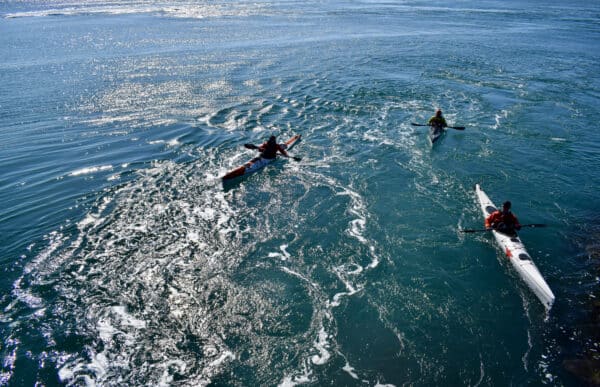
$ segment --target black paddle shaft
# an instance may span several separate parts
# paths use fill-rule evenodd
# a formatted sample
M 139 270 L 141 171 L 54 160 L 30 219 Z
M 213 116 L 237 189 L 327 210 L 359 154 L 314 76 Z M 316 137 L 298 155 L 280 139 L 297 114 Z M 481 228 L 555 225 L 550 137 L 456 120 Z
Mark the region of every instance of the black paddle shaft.
M 445 127 L 457 130 L 465 130 L 465 127 L 463 126 L 447 126 Z M 411 125 L 416 126 L 430 126 L 432 125 L 426 124 L 411 123 Z
M 492 231 L 495 229 L 491 228 L 487 228 L 489 229 L 464 229 L 459 231 L 462 232 L 467 233 L 484 232 Z M 536 228 L 542 228 L 548 226 L 545 224 L 524 224 L 526 225 L 521 225 L 522 229 L 523 227 Z

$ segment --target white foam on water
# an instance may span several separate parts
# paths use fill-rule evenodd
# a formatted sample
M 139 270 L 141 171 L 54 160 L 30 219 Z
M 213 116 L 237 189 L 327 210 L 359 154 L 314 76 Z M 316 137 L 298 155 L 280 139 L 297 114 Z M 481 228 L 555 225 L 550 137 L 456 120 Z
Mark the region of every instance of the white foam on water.
M 277 252 L 272 252 L 268 253 L 268 257 L 271 258 L 278 258 L 282 261 L 285 261 L 291 257 L 287 250 L 288 245 L 286 244 L 280 246 L 280 249 L 281 253 Z
M 63 382 L 74 379 L 77 372 L 83 369 L 82 365 L 77 364 L 73 367 L 70 367 L 71 363 L 67 363 L 61 367 L 58 371 L 58 375 L 59 379 Z M 87 387 L 94 384 L 89 383 L 86 383 Z
M 370 245 L 369 248 L 371 254 L 372 260 L 367 267 L 368 269 L 372 269 L 378 266 L 378 265 L 380 261 L 379 257 L 375 253 L 375 247 L 372 245 Z
M 235 355 L 223 344 L 218 332 L 212 331 L 211 312 L 203 309 L 194 289 L 197 273 L 210 277 L 210 270 L 217 272 L 229 262 L 220 258 L 239 230 L 234 217 L 235 213 L 224 193 L 208 189 L 200 190 L 200 196 L 176 185 L 170 185 L 168 191 L 163 188 L 162 177 L 182 175 L 180 169 L 193 179 L 194 166 L 181 166 L 168 162 L 160 162 L 147 170 L 139 171 L 140 178 L 119 187 L 100 200 L 76 226 L 80 233 L 66 245 L 68 239 L 58 232 L 50 233 L 48 247 L 26 266 L 25 275 L 33 273 L 35 283 L 52 276 L 62 267 L 69 268 L 67 280 L 60 284 L 61 298 L 78 301 L 62 305 L 83 335 L 101 344 L 87 346 L 83 352 L 62 355 L 57 368 L 62 383 L 96 385 L 109 384 L 118 380 L 131 381 L 140 376 L 133 362 L 143 359 L 148 348 L 172 345 L 179 332 L 158 330 L 146 317 L 155 318 L 163 302 L 159 296 L 165 284 L 169 284 L 168 302 L 171 314 L 184 321 L 195 322 L 198 314 L 205 323 L 195 326 L 202 338 L 205 357 L 201 359 L 157 358 L 146 367 L 146 381 L 151 384 L 171 384 L 176 373 L 185 374 L 195 369 L 186 379 L 192 383 L 207 384 Z M 44 302 L 32 288 L 20 289 L 21 280 L 14 283 L 16 300 L 21 299 L 39 312 L 44 310 Z M 234 234 L 222 244 L 210 236 L 225 227 Z M 170 199 L 170 192 L 185 192 L 182 198 Z M 127 306 L 131 302 L 141 310 L 131 314 Z M 49 342 L 54 341 L 52 328 L 44 334 Z M 239 254 L 232 250 L 227 257 L 231 261 Z M 109 204 L 114 202 L 110 213 L 105 213 Z M 78 306 L 83 300 L 89 300 L 90 304 Z M 193 260 L 189 255 L 190 248 L 194 249 Z M 197 265 L 202 265 L 202 271 L 194 271 Z M 179 355 L 186 357 L 189 353 L 184 350 Z M 188 180 L 176 178 L 176 182 Z
M 52 273 L 55 267 L 60 267 L 62 263 L 70 257 L 71 252 L 77 249 L 81 244 L 85 236 L 86 230 L 95 227 L 103 221 L 100 215 L 107 207 L 111 201 L 111 197 L 103 197 L 96 209 L 96 213 L 89 213 L 77 224 L 77 228 L 80 232 L 76 239 L 71 242 L 68 246 L 65 246 L 65 242 L 68 238 L 55 230 L 45 237 L 48 241 L 48 246 L 44 249 L 24 268 L 22 276 L 13 283 L 13 294 L 16 300 L 21 301 L 33 309 L 38 309 L 36 313 L 40 313 L 44 305 L 43 300 L 32 293 L 31 289 L 22 289 L 21 284 L 25 276 L 37 271 L 39 278 L 48 273 Z M 66 247 L 66 252 L 58 252 Z M 35 279 L 34 283 L 39 280 Z
M 12 375 L 14 371 L 15 363 L 17 358 L 18 344 L 18 340 L 9 340 L 4 344 L 9 345 L 14 347 L 4 358 L 3 363 L 3 369 L 7 371 L 0 371 L 0 385 L 4 386 L 9 385 L 10 380 Z
M 176 147 L 176 146 L 180 145 L 180 144 L 179 140 L 175 138 L 176 139 L 168 140 L 153 140 L 146 142 L 151 145 L 161 144 L 165 144 L 172 147 Z
M 217 214 L 217 210 L 211 207 L 206 206 L 208 207 L 195 207 L 193 211 L 194 215 L 200 216 L 203 219 L 208 221 L 211 220 L 215 219 Z
M 145 233 L 148 232 L 148 225 L 145 223 L 136 223 L 138 224 L 133 224 L 129 226 L 128 225 L 128 230 L 137 232 L 141 233 Z
M 369 130 L 363 134 L 363 139 L 366 141 L 376 143 L 379 145 L 384 145 L 395 146 L 396 142 L 392 139 L 388 137 L 381 135 L 383 134 L 379 131 Z M 375 162 L 377 162 L 376 159 Z
M 70 173 L 69 176 L 75 176 L 86 175 L 95 173 L 99 172 L 108 171 L 113 169 L 113 165 L 105 165 L 103 166 L 99 166 L 87 167 L 76 170 Z
M 122 367 L 128 367 L 126 360 L 120 360 L 119 356 L 110 356 L 112 360 L 108 360 L 109 353 L 114 349 L 114 343 L 117 337 L 127 348 L 134 348 L 136 345 L 136 339 L 139 331 L 146 328 L 146 322 L 128 314 L 124 306 L 115 306 L 105 309 L 98 314 L 96 324 L 96 328 L 99 338 L 104 342 L 104 350 L 94 355 L 91 362 L 85 368 L 92 371 L 99 380 L 103 379 L 109 368 Z M 93 311 L 91 317 L 96 317 Z
M 357 293 L 362 290 L 362 287 L 355 288 L 348 282 L 344 280 L 344 284 L 345 284 L 349 291 L 347 292 L 342 292 L 336 293 L 333 297 L 332 301 L 330 301 L 328 305 L 331 307 L 335 307 L 340 306 L 342 297 L 347 296 L 351 296 Z
M 334 295 L 331 301 L 328 302 L 328 307 L 332 308 L 335 307 L 340 306 L 342 297 L 349 297 L 363 290 L 364 285 L 359 285 L 355 286 L 346 276 L 351 275 L 357 271 L 347 271 L 345 265 L 343 266 L 334 268 L 333 270 L 336 275 L 342 283 L 343 283 L 347 290 L 346 292 L 339 292 Z
M 180 360 L 169 360 L 164 365 L 164 371 L 158 383 L 158 386 L 165 387 L 172 385 L 174 379 L 172 374 L 168 371 L 171 369 L 176 368 L 179 373 L 184 373 L 187 366 L 185 362 Z
M 46 238 L 48 241 L 48 246 L 43 250 L 38 255 L 31 264 L 26 266 L 24 270 L 25 275 L 31 273 L 40 263 L 45 262 L 56 253 L 57 250 L 63 246 L 64 240 L 64 236 L 60 233 L 56 231 L 52 231 Z M 14 283 L 16 284 L 20 283 L 22 277 Z M 20 286 L 16 286 L 16 288 L 20 288 Z
M 311 378 L 312 372 L 308 366 L 304 362 L 303 368 L 300 374 L 291 376 L 292 375 L 286 375 L 283 379 L 278 385 L 278 387 L 293 387 L 299 385 L 310 383 L 315 381 Z
M 74 370 L 68 367 L 68 366 L 64 366 L 58 369 L 58 376 L 61 381 L 72 380 L 74 379 L 75 374 Z
M 307 277 L 289 268 L 283 266 L 282 265 L 281 270 L 302 280 L 309 284 L 314 288 L 318 288 L 318 284 L 314 282 L 313 282 Z
M 118 317 L 120 322 L 122 326 L 132 327 L 136 329 L 142 329 L 146 328 L 146 323 L 144 320 L 138 319 L 127 313 L 127 308 L 124 306 L 111 306 L 111 311 Z
M 480 357 L 480 376 L 479 380 L 475 383 L 474 387 L 481 385 L 485 376 L 485 370 L 483 361 L 481 358 L 481 354 Z
M 113 336 L 120 332 L 115 326 L 113 326 L 110 320 L 105 318 L 100 318 L 96 324 L 96 328 L 99 333 L 100 340 L 106 341 L 111 340 Z
M 187 239 L 191 242 L 195 243 L 199 243 L 199 246 L 202 247 L 206 247 L 206 244 L 204 243 L 200 243 L 200 236 L 199 232 L 195 231 L 189 231 L 187 234 Z
M 280 246 L 280 249 L 282 252 L 284 259 L 289 259 L 291 257 L 287 250 L 288 245 L 286 244 Z
M 371 257 L 371 263 L 366 267 L 370 269 L 377 267 L 380 261 L 379 257 L 375 253 L 375 248 L 363 234 L 364 234 L 366 227 L 368 214 L 361 195 L 350 189 L 346 188 L 342 191 L 337 193 L 336 195 L 345 196 L 349 196 L 351 200 L 350 208 L 347 210 L 358 218 L 350 221 L 348 230 L 347 231 L 349 235 L 357 239 L 362 244 L 368 246 Z
M 349 270 L 348 269 L 347 274 L 353 275 L 357 275 L 363 272 L 364 270 L 365 269 L 361 266 L 356 264 L 354 264 L 355 269 L 353 270 Z
M 504 109 L 498 114 L 495 114 L 494 120 L 495 118 L 495 123 L 492 127 L 492 129 L 497 129 L 501 127 L 502 125 L 502 121 L 508 117 L 509 111 Z
M 221 366 L 225 361 L 229 359 L 234 360 L 236 359 L 235 355 L 230 351 L 224 351 L 218 358 L 214 360 L 209 363 L 209 366 L 214 367 Z
M 350 375 L 353 379 L 358 380 L 359 380 L 359 378 L 357 374 L 356 375 L 355 370 L 346 360 L 346 363 L 342 369 L 343 370 Z
M 92 372 L 93 372 L 96 377 L 100 380 L 102 380 L 106 377 L 108 368 L 111 367 L 110 362 L 105 354 L 101 352 L 94 355 L 92 358 L 91 362 L 87 365 L 87 369 Z
M 96 353 L 98 354 L 93 354 L 90 362 L 86 364 L 72 362 L 68 362 L 61 367 L 58 371 L 59 379 L 63 382 L 84 380 L 86 386 L 96 386 L 99 381 L 106 377 L 109 365 L 109 361 L 103 353 Z M 95 374 L 93 378 L 87 373 L 91 373 Z
M 328 341 L 329 336 L 322 326 L 320 331 L 319 331 L 317 339 L 314 343 L 314 347 L 319 351 L 319 355 L 313 355 L 311 358 L 312 363 L 316 365 L 322 365 L 326 363 L 330 359 L 331 355 L 328 349 L 329 349 L 330 345 Z
M 351 221 L 350 223 L 350 227 L 348 231 L 349 234 L 357 239 L 362 243 L 364 244 L 368 244 L 368 241 L 362 234 L 365 229 L 366 224 L 366 220 L 361 218 L 360 219 L 356 219 Z

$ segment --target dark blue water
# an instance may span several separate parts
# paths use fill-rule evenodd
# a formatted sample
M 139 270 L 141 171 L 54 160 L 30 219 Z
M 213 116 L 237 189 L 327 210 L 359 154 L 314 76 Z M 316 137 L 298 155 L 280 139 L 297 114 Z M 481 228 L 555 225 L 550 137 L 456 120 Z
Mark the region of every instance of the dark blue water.
M 592 382 L 598 367 L 598 298 L 600 135 L 596 127 L 600 109 L 600 5 L 586 2 L 373 2 L 101 2 L 10 1 L 0 4 L 0 219 L 0 327 L 1 385 L 540 385 L 578 385 Z M 472 188 L 478 182 L 497 204 L 510 198 L 521 223 L 547 223 L 545 229 L 524 229 L 520 236 L 557 299 L 549 314 L 520 279 L 488 233 L 462 234 L 460 228 L 481 228 L 483 220 Z M 262 142 L 273 133 L 283 140 L 300 133 L 304 138 L 291 152 L 303 161 L 281 160 L 255 174 L 223 187 L 219 177 L 255 155 L 242 144 Z M 467 127 L 464 131 L 450 129 L 432 148 L 425 128 L 410 125 L 424 122 L 440 107 L 450 125 Z

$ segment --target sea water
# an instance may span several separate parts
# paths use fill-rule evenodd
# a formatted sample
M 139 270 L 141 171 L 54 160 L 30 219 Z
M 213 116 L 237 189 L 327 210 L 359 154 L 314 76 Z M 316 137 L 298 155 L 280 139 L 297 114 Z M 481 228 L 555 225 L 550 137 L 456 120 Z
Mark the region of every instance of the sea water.
M 600 164 L 600 3 L 585 1 L 256 1 L 198 2 L 41 0 L 0 2 L 0 357 L 0 385 L 240 385 L 397 385 L 577 385 L 593 381 L 585 366 L 598 360 L 597 322 Z M 520 236 L 557 299 L 549 314 L 520 279 L 488 233 L 461 234 L 462 228 L 482 228 L 483 220 L 472 188 L 478 182 L 496 204 L 510 199 L 521 223 L 545 223 L 545 229 L 522 229 Z M 282 160 L 224 187 L 219 177 L 257 155 L 242 144 L 259 144 L 273 134 L 283 141 L 298 133 L 303 139 L 289 152 L 303 160 Z M 432 148 L 422 125 L 440 107 L 450 126 L 466 126 L 465 131 L 451 130 Z

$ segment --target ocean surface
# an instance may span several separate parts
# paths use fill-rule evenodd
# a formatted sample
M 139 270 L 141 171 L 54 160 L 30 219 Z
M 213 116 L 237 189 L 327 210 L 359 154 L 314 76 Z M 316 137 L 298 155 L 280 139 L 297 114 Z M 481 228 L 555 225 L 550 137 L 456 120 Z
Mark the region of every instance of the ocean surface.
M 313 386 L 496 386 L 599 384 L 600 318 L 600 3 L 595 1 L 448 1 L 343 1 L 132 1 L 0 1 L 0 385 Z M 461 233 L 462 228 L 483 228 L 483 219 L 472 187 L 478 182 L 497 205 L 509 199 L 521 223 L 547 223 L 546 229 L 523 229 L 519 235 L 557 298 L 549 314 L 518 276 L 489 233 Z M 289 153 L 303 160 L 281 159 L 254 174 L 224 186 L 219 177 L 257 155 L 242 144 L 259 144 L 275 133 L 281 142 L 299 133 L 303 139 Z M 450 126 L 466 126 L 464 131 L 450 129 L 432 148 L 422 124 L 440 107 Z

